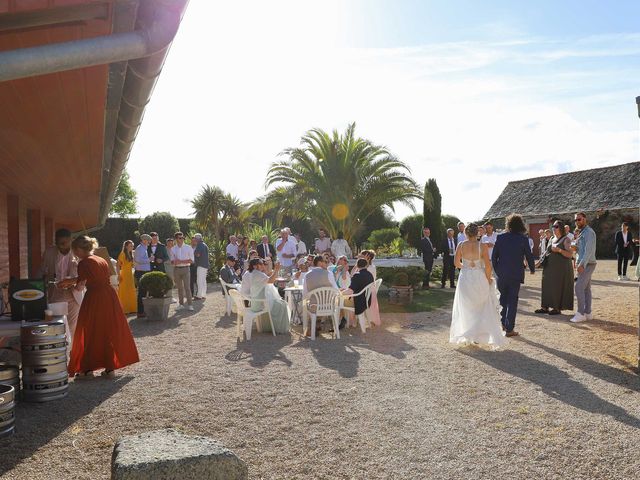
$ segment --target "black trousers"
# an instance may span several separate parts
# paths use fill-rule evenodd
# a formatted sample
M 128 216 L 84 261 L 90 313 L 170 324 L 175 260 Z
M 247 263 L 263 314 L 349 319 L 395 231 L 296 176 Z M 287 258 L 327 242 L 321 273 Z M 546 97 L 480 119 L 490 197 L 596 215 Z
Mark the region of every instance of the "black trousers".
M 625 253 L 617 255 L 617 262 L 618 260 L 617 267 L 618 275 L 621 276 L 626 276 L 627 272 L 627 268 L 629 260 L 629 254 L 630 253 L 626 252 Z
M 455 286 L 455 275 L 454 256 L 449 255 L 444 253 L 443 258 L 443 271 L 441 283 L 443 287 L 448 279 L 449 279 L 451 287 Z
M 147 291 L 141 287 L 139 283 L 141 277 L 148 272 L 144 271 L 135 270 L 134 276 L 135 282 L 137 286 L 137 314 L 144 314 L 144 306 L 142 298 L 147 296 Z
M 423 260 L 425 268 L 425 273 L 423 283 L 424 286 L 428 286 L 430 282 L 431 273 L 433 269 L 433 259 L 429 260 Z

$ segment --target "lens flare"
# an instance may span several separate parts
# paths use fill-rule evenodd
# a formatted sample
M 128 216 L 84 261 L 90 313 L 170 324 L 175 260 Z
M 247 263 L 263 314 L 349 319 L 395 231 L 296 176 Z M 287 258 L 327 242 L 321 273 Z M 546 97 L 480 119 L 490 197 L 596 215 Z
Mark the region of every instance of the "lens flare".
M 346 204 L 340 203 L 336 203 L 332 208 L 332 216 L 337 220 L 344 220 L 348 217 L 349 213 L 349 209 Z

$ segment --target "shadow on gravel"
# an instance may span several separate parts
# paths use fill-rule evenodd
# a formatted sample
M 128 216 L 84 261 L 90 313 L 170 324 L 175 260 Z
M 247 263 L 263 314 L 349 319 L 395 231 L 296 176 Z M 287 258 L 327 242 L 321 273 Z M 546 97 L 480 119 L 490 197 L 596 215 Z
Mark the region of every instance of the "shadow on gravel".
M 224 356 L 226 360 L 235 362 L 242 361 L 246 361 L 251 367 L 262 368 L 274 361 L 280 362 L 288 366 L 293 365 L 290 359 L 282 352 L 282 348 L 291 344 L 291 334 L 281 334 L 274 337 L 271 333 L 260 333 L 254 332 L 250 341 L 241 342 L 237 342 L 237 348 Z
M 147 318 L 135 318 L 129 321 L 129 324 L 134 337 L 138 338 L 143 337 L 159 335 L 167 330 L 177 328 L 179 324 L 179 318 L 174 315 L 169 317 L 166 321 L 151 320 Z
M 13 436 L 0 440 L 0 476 L 9 471 L 25 459 L 33 455 L 38 449 L 47 444 L 78 420 L 92 411 L 106 400 L 117 393 L 134 378 L 125 375 L 112 380 L 97 378 L 76 383 L 72 382 L 69 386 L 69 393 L 66 398 L 41 404 L 21 402 L 16 405 L 16 432 Z M 61 451 L 60 455 L 78 455 L 72 451 Z
M 640 428 L 640 419 L 629 414 L 625 409 L 613 404 L 593 393 L 581 383 L 571 378 L 568 373 L 551 364 L 529 357 L 517 351 L 509 350 L 495 352 L 479 350 L 458 350 L 463 354 L 480 361 L 496 369 L 535 384 L 539 386 L 545 394 L 571 406 L 590 413 L 608 415 L 619 422 L 635 428 Z M 628 379 L 618 384 L 637 389 L 637 380 L 631 381 L 632 376 L 614 368 L 598 364 L 589 360 L 542 346 L 534 342 L 520 339 L 533 346 L 538 346 L 553 354 L 560 353 L 569 357 L 561 356 L 571 364 L 570 358 L 577 363 L 576 367 L 609 381 L 623 377 Z

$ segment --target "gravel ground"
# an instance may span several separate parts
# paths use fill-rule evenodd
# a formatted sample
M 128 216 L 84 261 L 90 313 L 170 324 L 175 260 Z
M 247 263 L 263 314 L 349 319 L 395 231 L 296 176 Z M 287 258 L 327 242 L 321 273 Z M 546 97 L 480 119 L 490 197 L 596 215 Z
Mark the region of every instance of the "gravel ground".
M 476 348 L 452 348 L 448 343 L 449 311 L 386 317 L 383 327 L 362 335 L 353 329 L 336 342 L 326 334 L 315 342 L 300 337 L 299 332 L 284 336 L 255 334 L 250 343 L 235 343 L 234 317 L 224 318 L 222 296 L 214 288 L 195 314 L 174 315 L 165 323 L 130 320 L 143 361 L 121 372 L 115 381 L 98 379 L 71 385 L 68 399 L 41 405 L 19 405 L 16 436 L 0 441 L 0 472 L 5 479 L 108 479 L 112 446 L 119 436 L 168 426 L 218 439 L 247 462 L 253 479 L 491 479 L 496 478 L 575 479 L 636 479 L 640 470 L 640 428 L 639 378 L 629 370 L 637 352 L 638 284 L 613 282 L 615 265 L 609 261 L 599 263 L 594 282 L 595 321 L 577 325 L 568 322 L 568 316 L 554 318 L 529 314 L 538 305 L 540 276 L 528 276 L 517 327 L 522 335 L 504 351 L 492 352 Z M 401 328 L 409 322 L 423 325 L 418 329 Z

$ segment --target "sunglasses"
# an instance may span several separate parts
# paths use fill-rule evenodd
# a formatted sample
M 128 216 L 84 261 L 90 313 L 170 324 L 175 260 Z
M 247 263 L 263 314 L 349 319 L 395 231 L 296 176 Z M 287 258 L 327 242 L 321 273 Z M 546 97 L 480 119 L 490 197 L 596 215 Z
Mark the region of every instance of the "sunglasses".
M 555 229 L 559 229 L 562 227 L 558 225 L 555 225 L 551 228 Z

